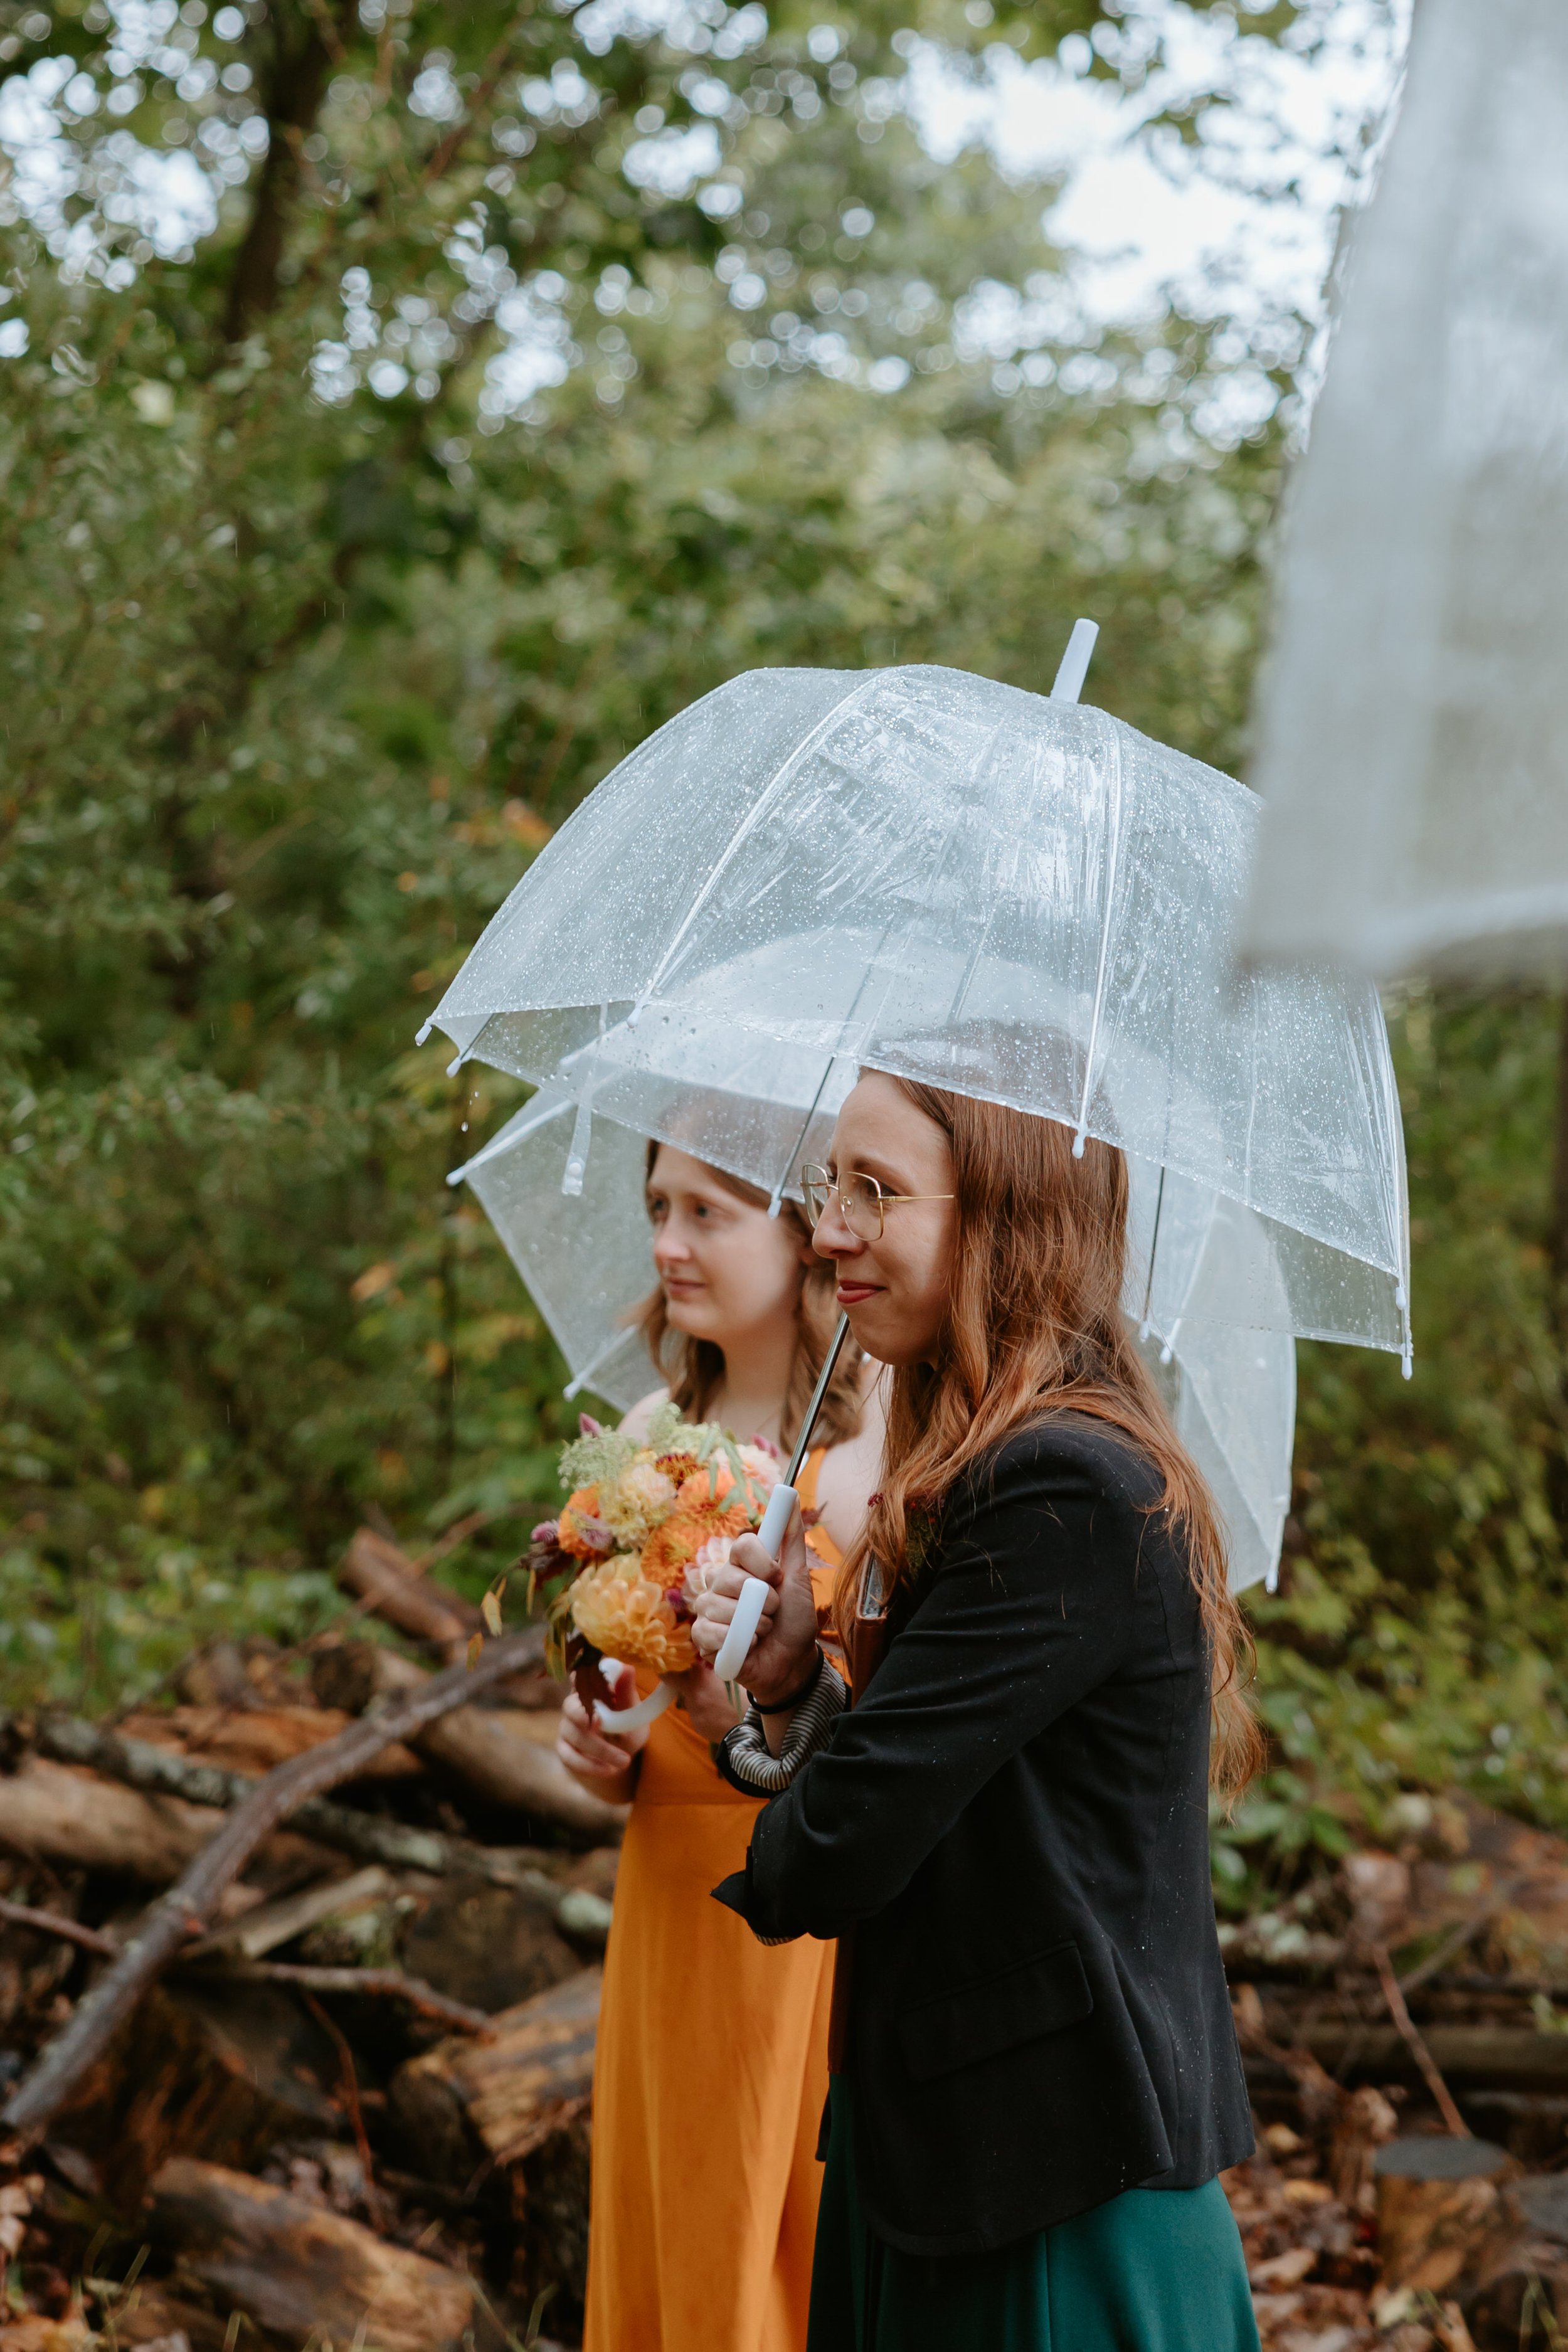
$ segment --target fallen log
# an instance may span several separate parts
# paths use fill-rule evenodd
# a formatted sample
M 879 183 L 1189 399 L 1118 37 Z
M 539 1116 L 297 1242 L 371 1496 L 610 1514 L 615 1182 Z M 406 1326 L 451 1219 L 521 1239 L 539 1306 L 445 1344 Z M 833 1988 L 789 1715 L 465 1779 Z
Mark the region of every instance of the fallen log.
M 202 1939 L 187 1957 L 194 1958 L 231 1950 L 246 1959 L 258 1959 L 327 1919 L 353 1917 L 395 1895 L 398 1882 L 380 1865 L 372 1865 L 347 1877 L 329 1880 L 271 1902 L 260 1904 Z
M 174 1868 L 138 1870 L 137 1875 L 167 1881 L 205 1841 L 221 1812 L 246 1802 L 264 1782 L 247 1775 L 196 1761 L 173 1749 L 135 1739 L 77 1717 L 51 1716 L 39 1719 L 35 1738 L 49 1756 L 182 1807 L 171 1822 L 186 1839 Z M 482 1846 L 315 1798 L 294 1812 L 296 1826 L 316 1842 L 359 1860 L 438 1875 L 505 1874 Z M 552 1815 L 573 1829 L 618 1827 L 625 1815 L 580 1792 L 557 1764 L 554 1769 L 570 1794 Z M 104 1832 L 86 1822 L 91 1808 L 83 1808 L 83 1843 L 97 1841 L 90 1866 L 127 1868 L 127 1863 L 116 1864 Z M 533 1810 L 551 1814 L 554 1783 L 538 1792 Z M 416 1679 L 397 1686 L 407 1692 L 430 1686 L 430 1678 L 413 1669 Z M 165 1845 L 154 1842 L 151 1852 L 161 1855 Z M 595 1809 L 591 1822 L 583 1811 Z
M 117 2028 L 184 1943 L 209 1927 L 220 1895 L 273 1831 L 296 1815 L 307 1801 L 354 1776 L 371 1758 L 395 1740 L 412 1736 L 540 1654 L 542 1636 L 527 1630 L 492 1642 L 472 1669 L 454 1668 L 353 1726 L 332 1741 L 294 1759 L 258 1783 L 235 1809 L 174 1887 L 150 1908 L 121 1957 L 79 2003 L 60 2035 L 46 2047 L 8 2103 L 3 2120 L 25 2145 L 32 2143 L 112 2039 Z
M 454 1712 L 428 1728 L 414 1743 L 420 1753 L 443 1764 L 488 1801 L 511 1809 L 545 1815 L 599 1840 L 618 1835 L 626 1819 L 626 1808 L 608 1805 L 580 1788 L 561 1764 L 553 1749 L 557 1727 L 553 1714 L 520 1708 L 468 1706 Z M 375 1699 L 399 1696 L 421 1686 L 428 1678 L 416 1664 L 387 1648 L 372 1649 L 369 1663 Z
M 69 2144 L 89 2156 L 99 2168 L 106 2203 L 120 2217 L 135 2215 L 153 2174 L 176 2154 L 244 2170 L 258 2167 L 279 2139 L 332 2137 L 339 2128 L 336 2053 L 330 2037 L 288 1989 L 210 1973 L 173 1977 L 155 1988 L 117 2033 L 102 2062 L 91 2070 L 68 2105 L 51 2119 L 50 2147 Z
M 95 1773 L 34 1755 L 24 1757 L 15 1772 L 0 1780 L 0 1839 L 22 1854 L 132 1877 L 150 1885 L 168 1885 L 190 1862 L 221 1825 L 223 1814 L 208 1805 L 195 1805 L 171 1794 L 147 1795 L 103 1780 Z
M 363 2226 L 277 2188 L 215 2165 L 177 2158 L 163 2166 L 153 2181 L 148 2229 L 154 2240 L 177 2251 L 177 2272 L 269 2335 L 302 2347 L 312 2338 L 342 2345 L 372 2343 L 379 2352 L 457 2352 L 485 2317 L 469 2280 L 441 2264 L 385 2242 Z
M 447 2179 L 471 2175 L 475 2152 L 506 2164 L 516 2163 L 584 2112 L 591 2096 L 603 1971 L 586 1969 L 491 2020 L 491 2036 L 485 2043 L 447 2039 L 399 2068 L 389 2088 L 389 2105 L 397 2125 L 426 2164 L 439 2161 Z
M 1536 2032 L 1521 2028 L 1432 2025 L 1424 2029 L 1424 2039 L 1434 2062 L 1449 2086 L 1463 2094 L 1468 2088 L 1550 2094 L 1568 2092 L 1568 2035 Z M 1421 2078 L 1419 2069 L 1403 2036 L 1392 2028 L 1324 2023 L 1303 2027 L 1300 2041 L 1321 2067 L 1340 2079 L 1382 2083 Z
M 132 1714 L 117 1721 L 112 1727 L 122 1737 L 174 1750 L 195 1761 L 258 1777 L 342 1732 L 352 1719 L 350 1714 L 327 1706 L 301 1705 L 243 1709 L 231 1706 L 185 1705 L 163 1714 Z M 396 1743 L 365 1768 L 364 1780 L 376 1782 L 417 1778 L 424 1767 L 411 1749 Z
M 582 1969 L 583 1957 L 560 1933 L 563 1911 L 569 1911 L 573 1897 L 549 1883 L 512 1888 L 476 1880 L 448 1879 L 434 1891 L 404 1929 L 399 1955 L 403 1964 L 446 1996 L 489 2017 L 504 2014 Z
M 34 1735 L 39 1750 L 60 1761 L 83 1766 L 125 1786 L 222 1812 L 246 1801 L 264 1781 L 257 1777 L 195 1760 L 173 1748 L 132 1738 L 80 1718 L 48 1714 L 39 1719 Z M 299 1807 L 293 1816 L 299 1827 L 336 1850 L 395 1866 L 431 1869 L 435 1846 L 426 1843 L 425 1832 L 317 1799 Z M 320 1748 L 300 1751 L 303 1756 L 323 1752 Z
M 338 1581 L 386 1622 L 416 1640 L 430 1643 L 454 1659 L 464 1652 L 472 1634 L 483 1628 L 479 1610 L 458 1595 L 421 1577 L 400 1546 L 363 1526 L 352 1538 L 338 1572 Z

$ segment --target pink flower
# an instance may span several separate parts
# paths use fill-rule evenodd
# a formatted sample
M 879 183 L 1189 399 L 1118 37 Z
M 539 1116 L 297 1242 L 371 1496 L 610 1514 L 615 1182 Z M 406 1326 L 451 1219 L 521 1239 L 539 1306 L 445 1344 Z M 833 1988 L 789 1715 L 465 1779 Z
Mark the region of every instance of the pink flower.
M 685 1580 L 684 1591 L 688 1599 L 693 1601 L 709 1588 L 715 1573 L 730 1563 L 732 1540 L 731 1537 L 713 1537 L 705 1540 L 695 1555 Z

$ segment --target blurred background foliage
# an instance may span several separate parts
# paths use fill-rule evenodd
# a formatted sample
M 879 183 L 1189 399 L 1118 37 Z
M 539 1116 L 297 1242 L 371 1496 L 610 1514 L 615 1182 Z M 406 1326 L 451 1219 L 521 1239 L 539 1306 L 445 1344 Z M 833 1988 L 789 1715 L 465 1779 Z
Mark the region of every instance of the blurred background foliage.
M 1238 769 L 1303 321 L 1161 314 L 1133 331 L 1085 320 L 1041 233 L 1042 188 L 1008 180 L 978 146 L 939 163 L 907 118 L 902 79 L 922 43 L 963 76 L 1000 41 L 1134 84 L 1154 57 L 1146 22 L 1087 0 L 725 7 L 722 0 L 463 0 L 0 2 L 0 1662 L 9 1699 L 115 1704 L 219 1628 L 296 1636 L 334 1612 L 333 1559 L 366 1512 L 472 1591 L 509 1559 L 552 1486 L 563 1370 L 478 1212 L 443 1183 L 517 1093 L 412 1038 L 479 929 L 552 829 L 634 743 L 687 701 L 747 665 L 943 660 L 1044 688 L 1076 613 L 1101 619 L 1094 696 L 1150 733 Z M 1257 1607 L 1277 1770 L 1222 1844 L 1222 1893 L 1256 1902 L 1409 1790 L 1461 1781 L 1548 1821 L 1564 1820 L 1559 1358 L 1551 1312 L 1556 1009 L 1534 998 L 1452 1003 L 1411 993 L 1394 1008 L 1415 1216 L 1416 1378 L 1350 1350 L 1303 1349 L 1298 1493 L 1280 1594 Z M 1289 5 L 1249 16 L 1250 38 L 1300 37 Z M 1226 394 L 1244 362 L 1253 388 L 1245 430 Z

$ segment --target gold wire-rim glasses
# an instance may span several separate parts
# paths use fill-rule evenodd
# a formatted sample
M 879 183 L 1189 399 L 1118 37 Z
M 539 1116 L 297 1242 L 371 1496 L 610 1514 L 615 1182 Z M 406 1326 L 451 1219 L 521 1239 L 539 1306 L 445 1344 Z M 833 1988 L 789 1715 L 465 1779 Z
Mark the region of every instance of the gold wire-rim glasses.
M 829 1198 L 837 1197 L 842 1216 L 849 1230 L 862 1240 L 881 1239 L 885 1231 L 885 1208 L 891 1204 L 952 1200 L 957 1196 L 951 1192 L 934 1195 L 905 1195 L 887 1191 L 874 1176 L 858 1171 L 839 1180 L 833 1179 L 826 1168 L 814 1164 L 802 1168 L 801 1178 L 804 1203 L 809 1225 L 815 1230 L 826 1208 Z M 858 1216 L 869 1221 L 874 1215 L 874 1232 L 856 1221 Z

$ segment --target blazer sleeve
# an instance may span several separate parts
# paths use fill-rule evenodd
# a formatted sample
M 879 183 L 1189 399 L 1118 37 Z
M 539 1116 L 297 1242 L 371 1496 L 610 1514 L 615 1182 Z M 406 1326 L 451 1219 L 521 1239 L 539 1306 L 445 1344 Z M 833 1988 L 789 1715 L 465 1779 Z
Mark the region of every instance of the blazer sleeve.
M 931 1586 L 890 1643 L 868 1693 L 836 1725 L 831 1740 L 758 1817 L 744 1869 L 713 1891 L 766 1940 L 834 1937 L 891 1903 L 984 1785 L 1009 1759 L 1117 1669 L 1131 1643 L 1132 1592 L 1147 1504 L 1130 1498 L 1122 1448 L 1104 1439 L 1076 1443 L 1046 1430 L 1012 1441 L 972 1478 L 949 1512 Z

